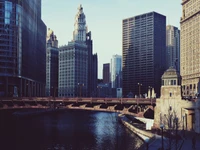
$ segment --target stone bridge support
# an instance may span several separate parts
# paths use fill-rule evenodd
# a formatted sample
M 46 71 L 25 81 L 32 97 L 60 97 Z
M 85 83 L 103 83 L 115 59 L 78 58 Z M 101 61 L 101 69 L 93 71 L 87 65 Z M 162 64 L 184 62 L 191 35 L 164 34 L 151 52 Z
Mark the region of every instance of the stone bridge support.
M 83 104 L 83 105 L 78 106 L 81 108 L 85 108 L 87 104 Z
M 102 104 L 94 106 L 94 110 L 96 110 L 100 109 L 101 105 Z
M 118 105 L 113 105 L 115 106 L 110 106 L 106 109 L 114 111 L 116 106 Z

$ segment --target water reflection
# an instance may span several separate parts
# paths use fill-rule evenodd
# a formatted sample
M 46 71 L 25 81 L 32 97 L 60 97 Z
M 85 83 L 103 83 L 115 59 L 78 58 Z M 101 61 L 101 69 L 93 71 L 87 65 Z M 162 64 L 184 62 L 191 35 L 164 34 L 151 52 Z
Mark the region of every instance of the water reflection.
M 97 112 L 87 111 L 67 110 L 63 112 L 43 115 L 33 117 L 23 118 L 17 118 L 12 116 L 13 112 L 9 111 L 0 111 L 0 139 L 1 143 L 0 145 L 0 149 L 5 150 L 46 150 L 57 150 L 55 149 L 64 150 L 127 150 L 131 150 L 136 149 L 137 145 L 141 145 L 142 142 L 133 134 L 122 125 L 118 120 L 117 114 L 115 113 Z

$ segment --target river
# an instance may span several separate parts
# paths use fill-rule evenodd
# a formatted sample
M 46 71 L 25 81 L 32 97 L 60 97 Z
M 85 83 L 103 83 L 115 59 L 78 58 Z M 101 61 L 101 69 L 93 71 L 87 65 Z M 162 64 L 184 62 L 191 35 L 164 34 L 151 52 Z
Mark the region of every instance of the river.
M 29 110 L 0 110 L 0 149 L 3 150 L 133 150 L 140 146 L 142 142 L 137 136 L 127 129 L 119 122 L 118 117 L 116 113 L 98 112 L 91 111 L 73 110 L 65 110 L 61 112 L 56 112 L 48 114 L 43 114 L 38 116 L 20 117 L 16 117 L 11 114 L 16 111 L 31 111 Z

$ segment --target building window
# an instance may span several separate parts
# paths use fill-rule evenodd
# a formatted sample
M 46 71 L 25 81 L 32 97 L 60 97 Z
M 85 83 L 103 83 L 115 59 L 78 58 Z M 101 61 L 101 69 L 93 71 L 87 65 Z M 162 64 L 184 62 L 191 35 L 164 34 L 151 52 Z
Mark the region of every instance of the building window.
M 170 97 L 172 97 L 172 93 L 170 91 L 169 95 L 170 93 Z
M 176 80 L 174 80 L 174 85 L 176 85 Z
M 169 85 L 173 85 L 173 80 L 171 80 L 171 84 Z

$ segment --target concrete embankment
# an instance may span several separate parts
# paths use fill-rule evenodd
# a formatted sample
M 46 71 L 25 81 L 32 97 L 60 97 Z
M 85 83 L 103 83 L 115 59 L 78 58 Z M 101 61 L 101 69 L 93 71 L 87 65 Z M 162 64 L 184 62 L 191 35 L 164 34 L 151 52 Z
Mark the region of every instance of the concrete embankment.
M 149 143 L 153 142 L 156 138 L 156 136 L 152 133 L 142 130 L 139 129 L 133 126 L 130 122 L 131 122 L 125 115 L 121 114 L 119 114 L 119 117 L 122 123 L 125 126 L 133 132 L 139 137 L 143 140 L 145 145 L 149 146 Z M 144 145 L 143 146 L 144 148 Z

